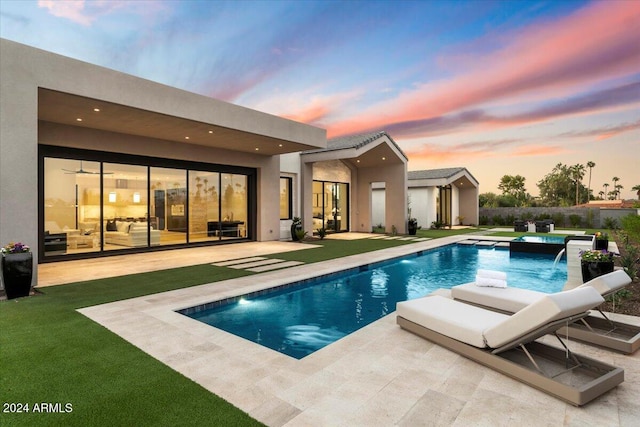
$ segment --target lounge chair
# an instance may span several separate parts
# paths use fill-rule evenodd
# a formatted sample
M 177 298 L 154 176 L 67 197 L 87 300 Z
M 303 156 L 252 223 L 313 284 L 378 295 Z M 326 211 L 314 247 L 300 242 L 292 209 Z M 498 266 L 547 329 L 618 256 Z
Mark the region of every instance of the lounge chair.
M 571 352 L 555 331 L 562 325 L 571 323 L 586 315 L 589 309 L 602 303 L 603 299 L 594 288 L 583 288 L 548 295 L 512 315 L 503 314 L 437 295 L 397 303 L 397 322 L 402 328 L 477 362 L 574 405 L 581 406 L 601 395 L 624 381 L 624 371 L 620 368 Z M 547 333 L 554 333 L 564 348 L 558 348 L 534 341 Z
M 612 320 L 596 306 L 596 309 L 602 317 L 590 315 L 562 330 L 561 335 L 568 334 L 569 338 L 627 354 L 632 354 L 640 348 L 640 326 L 632 325 L 622 322 Z M 541 292 L 511 287 L 503 288 L 480 287 L 472 283 L 451 287 L 451 297 L 457 300 L 501 312 L 510 314 L 518 311 L 548 294 Z M 622 269 L 597 277 L 576 288 L 593 287 L 605 298 L 630 284 L 632 280 Z

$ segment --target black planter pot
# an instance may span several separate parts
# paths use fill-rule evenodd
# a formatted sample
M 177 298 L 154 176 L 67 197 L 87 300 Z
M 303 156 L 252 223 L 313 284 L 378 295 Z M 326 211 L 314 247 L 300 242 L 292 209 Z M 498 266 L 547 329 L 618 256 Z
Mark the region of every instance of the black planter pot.
M 594 278 L 614 271 L 614 262 L 588 262 L 582 261 L 581 264 L 583 283 L 593 279 Z
M 2 256 L 2 277 L 5 290 L 8 299 L 10 299 L 27 296 L 29 295 L 31 287 L 33 263 L 33 256 L 31 252 L 25 252 L 23 253 L 10 253 Z
M 595 243 L 595 249 L 600 250 L 607 250 L 608 248 L 608 239 L 603 239 L 605 240 L 596 240 Z
M 408 225 L 408 234 L 411 235 L 415 235 L 417 234 L 417 230 L 418 228 L 417 223 L 413 222 L 409 222 Z
M 290 230 L 291 232 L 292 241 L 297 241 L 299 240 L 296 233 L 297 230 L 302 230 L 302 224 L 298 223 L 293 223 L 291 226 Z

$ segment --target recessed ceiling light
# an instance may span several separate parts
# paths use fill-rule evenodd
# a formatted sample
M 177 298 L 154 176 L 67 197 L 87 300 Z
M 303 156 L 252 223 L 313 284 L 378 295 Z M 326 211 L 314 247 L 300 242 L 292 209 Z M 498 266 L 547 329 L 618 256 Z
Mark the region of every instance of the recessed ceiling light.
M 76 118 L 76 121 L 80 122 L 84 120 L 81 118 Z
M 386 157 L 382 157 L 383 162 L 385 159 L 386 161 Z
M 360 163 L 360 159 L 357 159 L 357 163 Z
M 259 148 L 257 147 L 256 146 L 255 151 L 259 151 Z
M 213 130 L 209 130 L 208 132 L 209 134 L 213 134 Z
M 98 108 L 94 108 L 93 111 L 95 112 L 99 112 L 102 111 Z
M 191 138 L 189 136 L 185 136 L 186 141 L 187 140 Z
M 283 147 L 283 144 L 279 144 L 279 147 Z

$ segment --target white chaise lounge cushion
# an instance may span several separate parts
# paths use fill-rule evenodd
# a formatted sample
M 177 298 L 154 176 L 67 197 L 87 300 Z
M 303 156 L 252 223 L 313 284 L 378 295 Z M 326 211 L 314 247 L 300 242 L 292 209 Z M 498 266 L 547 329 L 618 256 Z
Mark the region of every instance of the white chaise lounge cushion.
M 471 302 L 475 304 L 493 308 L 499 310 L 514 313 L 531 304 L 547 294 L 542 292 L 510 287 L 505 288 L 479 287 L 474 282 L 455 286 L 451 288 L 451 295 L 454 299 Z
M 396 312 L 398 316 L 446 336 L 479 348 L 485 348 L 485 344 L 482 332 L 489 327 L 501 323 L 510 317 L 507 315 L 483 309 L 446 298 L 439 295 L 435 295 L 397 303 Z
M 597 277 L 579 286 L 578 288 L 586 287 L 589 286 L 595 288 L 601 295 L 605 296 L 611 293 L 619 290 L 630 284 L 632 281 L 630 277 L 622 270 L 616 270 L 614 271 Z
M 472 283 L 462 284 L 451 288 L 451 297 L 455 299 L 480 305 L 507 312 L 514 313 L 531 304 L 548 294 L 542 292 L 511 287 L 502 289 L 485 287 L 479 287 Z M 623 288 L 632 282 L 631 278 L 622 270 L 616 270 L 616 271 L 597 277 L 579 286 L 575 289 L 590 287 L 593 288 L 603 296 L 619 290 Z
M 484 338 L 487 345 L 492 348 L 497 348 L 507 344 L 518 338 L 538 329 L 543 326 L 554 321 L 583 313 L 603 303 L 605 301 L 594 287 L 585 287 L 546 295 L 514 314 L 498 324 L 490 326 L 484 331 Z

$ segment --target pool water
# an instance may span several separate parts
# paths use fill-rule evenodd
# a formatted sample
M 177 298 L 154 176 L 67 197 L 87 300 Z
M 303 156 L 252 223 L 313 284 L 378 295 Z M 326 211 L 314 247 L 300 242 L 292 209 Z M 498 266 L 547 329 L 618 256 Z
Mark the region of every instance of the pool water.
M 395 260 L 387 261 L 319 278 L 272 292 L 253 296 L 249 295 L 212 308 L 197 311 L 193 308 L 181 311 L 193 318 L 298 359 L 302 358 L 377 320 L 394 311 L 398 302 L 421 297 L 435 290 L 473 281 L 478 269 L 507 271 L 509 286 L 533 289 L 549 293 L 562 290 L 566 279 L 566 261 L 554 266 L 554 256 L 538 254 L 526 254 L 510 255 L 507 249 L 485 249 L 467 246 L 451 245 Z

